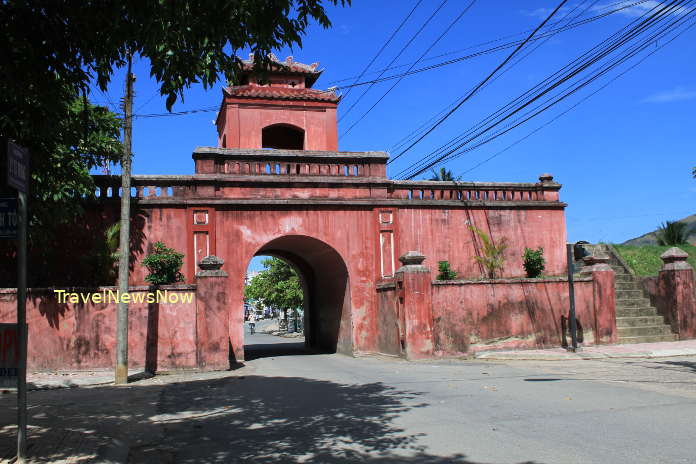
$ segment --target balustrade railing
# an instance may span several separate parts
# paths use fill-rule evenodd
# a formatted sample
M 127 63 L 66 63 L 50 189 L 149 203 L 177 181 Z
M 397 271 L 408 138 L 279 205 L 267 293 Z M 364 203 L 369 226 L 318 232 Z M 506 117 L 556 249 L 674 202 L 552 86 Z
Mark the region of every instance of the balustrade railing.
M 552 175 L 541 175 L 539 183 L 478 183 L 466 182 L 394 181 L 393 185 L 389 192 L 389 198 L 407 200 L 418 200 L 481 201 L 489 202 L 494 201 L 520 202 L 535 201 L 559 201 L 558 192 L 561 186 L 553 181 Z
M 201 147 L 197 149 L 193 155 L 196 165 L 196 174 L 205 174 L 244 175 L 265 176 L 313 176 L 336 177 L 386 177 L 386 162 L 388 157 L 385 153 L 377 152 L 331 152 L 309 151 L 265 150 L 245 150 Z
M 188 197 L 193 183 L 187 179 L 183 179 L 179 176 L 173 176 L 172 178 L 160 177 L 133 177 L 131 180 L 131 197 L 140 199 L 157 198 L 183 198 Z M 121 182 L 121 178 L 117 176 L 99 176 L 93 176 L 96 187 L 94 196 L 99 199 L 120 198 L 122 193 Z
M 364 198 L 371 198 L 414 202 L 431 201 L 502 202 L 558 202 L 560 185 L 554 182 L 550 175 L 541 176 L 539 183 L 480 183 L 458 182 L 408 181 L 379 181 L 373 184 L 367 182 Z M 131 197 L 139 199 L 179 199 L 225 197 L 224 189 L 230 186 L 237 188 L 247 182 L 258 182 L 258 178 L 241 179 L 235 176 L 226 176 L 226 173 L 185 176 L 136 176 L 132 178 Z M 242 161 L 235 161 L 232 168 L 240 170 L 229 174 L 247 174 L 260 176 L 269 171 L 276 174 L 312 176 L 338 176 L 338 166 L 300 162 L 271 163 L 258 161 L 246 164 Z M 95 197 L 99 199 L 121 198 L 121 180 L 119 176 L 99 176 L 93 176 L 96 186 Z M 352 164 L 344 167 L 344 176 L 348 168 L 353 169 L 354 176 L 365 176 L 362 165 Z M 315 197 L 311 195 L 312 187 L 301 187 L 309 189 L 310 197 L 317 198 L 337 198 L 327 194 L 325 188 L 318 189 Z M 341 186 L 334 186 L 335 190 L 340 191 Z M 240 198 L 236 192 L 234 198 Z

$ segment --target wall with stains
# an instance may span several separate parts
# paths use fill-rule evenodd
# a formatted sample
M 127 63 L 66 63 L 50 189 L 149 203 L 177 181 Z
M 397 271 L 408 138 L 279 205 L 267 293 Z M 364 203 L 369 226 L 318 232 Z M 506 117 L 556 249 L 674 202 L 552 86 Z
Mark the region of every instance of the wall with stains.
M 470 281 L 454 281 L 434 282 L 432 289 L 435 350 L 439 356 L 451 356 L 495 349 L 551 347 L 570 343 L 566 326 L 569 312 L 568 283 L 566 279 L 509 279 Z M 593 282 L 591 278 L 584 278 L 575 282 L 575 299 L 577 320 L 581 328 L 583 343 L 594 344 L 596 319 L 593 295 Z
M 29 329 L 28 358 L 28 369 L 44 370 L 49 369 L 79 369 L 108 368 L 114 366 L 116 353 L 116 303 L 94 303 L 90 300 L 86 303 L 61 303 L 52 289 L 30 289 L 27 301 L 27 321 Z M 166 301 L 158 303 L 129 302 L 129 366 L 154 371 L 160 369 L 192 368 L 197 366 L 196 349 L 197 345 L 196 326 L 197 304 L 195 293 L 197 286 L 162 286 L 161 291 L 167 290 Z M 12 323 L 16 321 L 16 289 L 0 289 L 0 322 Z M 88 293 L 108 294 L 116 291 L 116 287 L 102 287 L 94 289 L 74 289 L 89 298 Z M 136 299 L 146 297 L 148 287 L 131 287 L 129 294 Z
M 468 227 L 472 225 L 492 238 L 494 243 L 499 244 L 504 241 L 508 244 L 504 254 L 506 264 L 501 277 L 524 277 L 523 258 L 524 248 L 543 248 L 546 262 L 545 274 L 553 276 L 563 275 L 566 271 L 566 258 L 565 253 L 566 233 L 564 211 L 560 209 L 511 208 L 507 209 L 437 208 L 401 208 L 398 212 L 398 234 L 399 254 L 411 250 L 417 250 L 426 256 L 425 264 L 436 277 L 438 261 L 449 261 L 451 266 L 458 274 L 458 278 L 477 278 L 484 277 L 483 271 L 473 256 L 482 255 L 482 240 Z

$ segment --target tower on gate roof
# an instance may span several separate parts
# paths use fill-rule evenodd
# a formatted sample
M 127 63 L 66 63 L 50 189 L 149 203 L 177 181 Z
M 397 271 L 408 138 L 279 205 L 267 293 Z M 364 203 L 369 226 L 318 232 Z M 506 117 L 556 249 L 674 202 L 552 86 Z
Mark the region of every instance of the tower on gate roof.
M 295 62 L 291 56 L 281 61 L 271 53 L 269 67 L 261 72 L 255 71 L 253 54 L 248 60 L 242 60 L 242 73 L 239 85 L 224 88 L 222 105 L 216 121 L 218 132 L 218 146 L 225 148 L 256 149 L 315 150 L 334 151 L 338 150 L 336 112 L 340 98 L 334 92 L 318 90 L 311 88 L 323 71 L 318 69 L 318 63 L 306 64 Z

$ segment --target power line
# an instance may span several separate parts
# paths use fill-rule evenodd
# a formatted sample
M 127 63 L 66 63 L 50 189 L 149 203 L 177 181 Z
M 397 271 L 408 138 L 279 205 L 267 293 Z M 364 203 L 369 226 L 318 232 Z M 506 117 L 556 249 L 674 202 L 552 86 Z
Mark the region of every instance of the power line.
M 397 28 L 393 31 L 391 35 L 361 72 L 355 79 L 354 84 L 358 82 L 370 67 L 385 49 L 389 45 L 396 35 L 402 28 L 422 2 L 424 0 L 419 0 L 407 15 L 401 22 Z M 347 98 L 352 90 L 351 86 L 343 97 L 343 98 Z
M 568 113 L 589 99 L 638 66 L 655 53 L 676 39 L 688 30 L 692 28 L 696 23 L 693 23 L 684 30 L 666 42 L 662 44 L 625 70 L 611 79 L 603 85 L 548 121 L 535 129 L 523 137 L 517 140 L 503 149 L 483 160 L 467 170 L 460 173 L 459 177 L 472 171 L 502 154 L 530 137 Z
M 468 134 L 470 134 L 488 121 L 492 121 L 507 108 L 536 89 L 541 87 L 545 82 L 550 82 L 553 77 L 559 75 L 561 71 L 568 69 L 572 65 L 591 53 L 594 50 L 599 49 L 602 45 L 618 35 L 629 26 L 626 26 L 601 43 L 579 57 L 526 92 L 512 102 L 507 104 L 492 115 L 482 121 L 476 126 L 431 153 L 420 161 L 403 170 L 399 175 L 406 172 L 420 164 L 424 164 L 428 158 L 432 159 L 436 157 L 438 152 L 448 149 Z M 557 80 L 555 84 L 537 95 L 500 120 L 438 158 L 432 163 L 425 168 L 426 169 L 474 139 L 502 122 L 510 117 L 571 77 L 595 62 L 604 55 L 616 48 L 617 44 L 622 45 L 621 41 L 614 43 L 613 47 L 607 47 L 602 54 L 596 54 L 592 60 L 587 60 L 581 66 L 577 66 L 573 72 L 566 75 L 561 79 Z M 623 43 L 630 37 L 630 33 L 624 35 Z M 633 34 L 638 30 L 636 25 L 633 30 Z M 639 18 L 631 22 L 634 23 L 640 20 Z M 651 11 L 658 7 L 654 7 Z
M 401 139 L 389 150 L 395 151 L 406 145 L 417 137 L 419 133 L 425 131 L 428 124 L 457 103 L 464 95 L 456 98 L 456 99 L 424 123 Z M 509 66 L 484 85 L 481 89 L 485 88 L 497 80 L 508 72 L 532 53 L 538 49 L 552 37 L 556 33 L 563 32 L 559 29 L 556 29 L 554 34 L 544 33 L 537 38 L 544 39 L 543 41 L 523 56 L 519 58 Z M 596 4 L 598 0 L 595 0 L 580 13 L 568 21 L 571 22 L 584 14 L 590 8 Z M 576 9 L 581 5 L 578 4 L 560 19 L 552 24 L 557 25 L 561 23 Z M 570 24 L 574 26 L 587 23 L 583 21 L 578 23 Z M 393 159 L 387 163 L 390 164 L 395 160 Z M 598 19 L 596 18 L 588 18 L 592 20 Z M 538 40 L 536 37 L 531 40 Z M 562 29 L 567 30 L 567 28 Z
M 541 88 L 545 83 L 549 82 L 555 77 L 559 75 L 565 70 L 570 68 L 592 52 L 598 49 L 613 38 L 618 37 L 621 32 L 629 28 L 631 24 L 638 22 L 641 18 L 637 18 L 609 37 L 562 68 L 546 78 L 514 100 L 480 122 L 475 126 L 454 139 L 447 144 L 440 147 L 424 158 L 419 162 L 410 165 L 415 166 L 419 163 L 424 162 L 429 158 L 435 158 L 437 153 L 447 149 L 488 122 L 493 120 L 504 112 L 508 108 L 515 104 L 536 90 Z M 546 91 L 540 94 L 507 117 L 503 118 L 500 122 L 526 106 L 533 101 L 549 91 L 551 89 L 547 89 Z M 402 170 L 402 174 L 410 169 L 410 168 Z M 658 7 L 654 6 L 650 11 L 652 11 Z M 554 87 L 561 83 L 559 81 Z M 646 12 L 642 17 L 649 13 Z M 455 150 L 459 148 L 455 147 Z
M 464 15 L 472 7 L 476 0 L 472 0 L 453 21 L 448 26 L 440 35 L 426 50 L 412 66 L 409 70 L 419 62 L 419 60 L 427 54 L 450 30 Z M 401 81 L 403 77 L 403 75 L 365 112 L 341 135 L 343 136 L 347 135 L 358 123 L 360 123 Z
M 456 105 L 450 110 L 423 134 L 420 136 L 405 149 L 400 152 L 394 159 L 398 158 L 408 151 L 427 136 L 454 113 L 456 111 L 467 101 L 508 62 L 509 62 L 516 53 L 524 47 L 527 42 L 546 24 L 567 1 L 568 0 L 562 0 L 546 19 L 521 43 L 517 46 L 509 56 L 504 60 L 487 76 L 477 85 Z
M 629 9 L 641 4 L 648 2 L 652 2 L 655 0 L 639 0 L 629 3 L 625 0 L 603 7 L 597 15 L 586 19 L 575 25 L 579 25 L 598 20 L 620 11 Z M 518 33 L 508 35 L 476 44 L 463 48 L 424 58 L 419 61 L 429 61 L 486 45 L 502 41 L 514 37 L 520 36 L 533 30 L 532 28 Z M 396 69 L 405 68 L 414 63 L 406 63 L 401 65 L 389 67 L 365 73 L 367 75 L 379 73 Z M 347 81 L 356 80 L 356 76 L 329 81 L 328 85 Z M 555 26 L 563 22 L 565 17 L 555 22 L 551 23 L 550 26 Z M 518 41 L 512 41 L 510 47 L 520 42 Z M 345 86 L 337 86 L 337 88 L 351 88 L 347 85 Z M 582 13 L 584 14 L 591 7 L 589 7 Z M 497 47 L 492 47 L 491 50 L 499 48 Z M 618 8 L 610 9 L 618 5 Z M 593 1 L 593 5 L 597 3 Z M 577 4 L 573 9 L 577 8 Z
M 415 163 L 400 172 L 407 178 L 411 178 L 423 172 L 442 160 L 453 157 L 472 150 L 503 134 L 498 133 L 492 137 L 472 147 L 466 149 L 462 152 L 454 153 L 460 148 L 496 126 L 561 84 L 623 45 L 646 29 L 650 23 L 657 20 L 661 21 L 663 17 L 673 15 L 674 11 L 668 11 L 675 8 L 674 3 L 670 7 L 665 7 L 653 14 L 647 19 L 627 33 L 619 40 L 578 67 L 548 88 L 516 109 L 462 143 L 430 162 Z M 579 84 L 573 89 L 542 109 L 511 128 L 501 132 L 506 133 L 552 106 L 620 64 L 643 49 L 651 43 L 661 34 L 665 34 L 664 30 L 637 46 L 628 55 L 609 63 L 595 75 L 584 82 Z M 437 151 L 423 159 L 436 157 Z M 672 27 L 681 19 L 672 23 L 668 27 Z M 677 10 L 681 10 L 682 6 L 678 6 Z
M 390 62 L 387 66 L 391 66 L 404 52 L 425 28 L 440 10 L 447 2 L 449 0 L 443 0 L 442 2 L 436 9 L 421 26 L 411 37 L 403 47 L 400 50 L 397 54 Z M 348 109 L 348 110 L 339 117 L 338 122 L 339 122 L 347 116 L 362 98 L 367 94 L 374 84 L 368 87 Z

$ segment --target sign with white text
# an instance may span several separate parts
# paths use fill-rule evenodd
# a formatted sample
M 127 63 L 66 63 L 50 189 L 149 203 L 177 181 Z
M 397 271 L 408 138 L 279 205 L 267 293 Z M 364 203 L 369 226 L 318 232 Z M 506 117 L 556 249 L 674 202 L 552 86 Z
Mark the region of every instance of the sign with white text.
M 19 191 L 26 194 L 28 192 L 29 180 L 29 150 L 8 140 L 7 153 L 7 184 Z
M 17 239 L 18 218 L 17 203 L 17 198 L 0 198 L 0 239 Z

